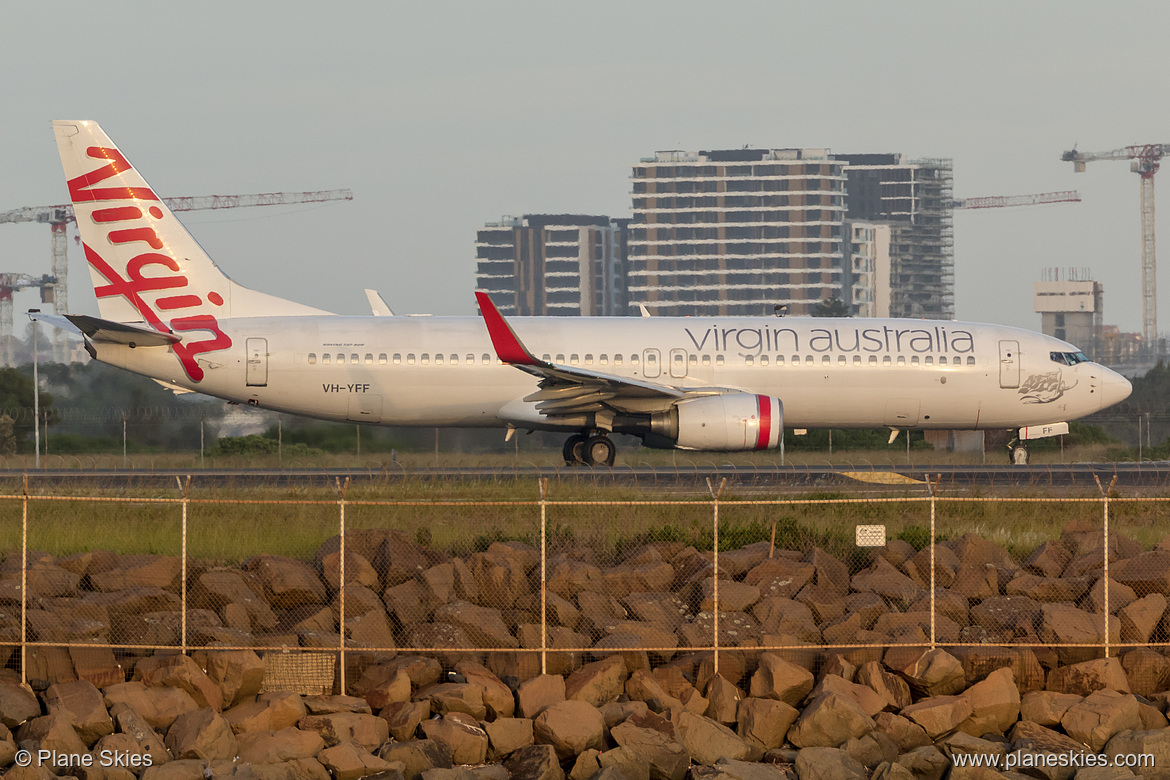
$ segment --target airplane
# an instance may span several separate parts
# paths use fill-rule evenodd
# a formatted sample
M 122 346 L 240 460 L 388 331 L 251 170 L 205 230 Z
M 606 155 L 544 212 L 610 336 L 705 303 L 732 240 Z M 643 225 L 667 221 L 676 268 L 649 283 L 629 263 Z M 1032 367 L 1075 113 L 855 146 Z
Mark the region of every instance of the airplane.
M 1021 442 L 1013 459 L 1025 463 L 1027 440 L 1067 432 L 1069 422 L 1127 398 L 1131 383 L 1064 341 L 1017 328 L 955 321 L 784 317 L 504 317 L 487 294 L 477 291 L 479 317 L 396 316 L 375 291 L 366 291 L 374 316 L 342 316 L 242 287 L 225 276 L 96 122 L 52 122 L 101 316 L 29 314 L 81 334 L 92 358 L 153 378 L 176 392 L 192 391 L 256 407 L 321 419 L 393 426 L 486 427 L 566 432 L 565 463 L 612 467 L 615 457 L 614 433 L 631 434 L 650 447 L 708 451 L 750 451 L 782 448 L 784 425 L 794 428 L 989 429 L 1012 429 Z

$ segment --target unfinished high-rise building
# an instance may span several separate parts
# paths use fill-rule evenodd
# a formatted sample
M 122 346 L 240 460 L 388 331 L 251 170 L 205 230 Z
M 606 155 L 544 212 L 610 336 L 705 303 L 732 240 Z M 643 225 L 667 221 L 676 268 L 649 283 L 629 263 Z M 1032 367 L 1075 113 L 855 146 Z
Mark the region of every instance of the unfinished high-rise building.
M 584 315 L 607 316 L 627 314 L 624 266 L 627 219 L 617 219 L 606 216 L 529 214 L 518 218 L 506 217 L 479 230 L 476 243 L 477 267 L 476 279 L 477 289 L 486 292 L 501 312 L 511 315 Z
M 948 159 L 906 160 L 903 154 L 837 154 L 834 158 L 845 163 L 848 219 L 887 223 L 891 226 L 890 249 L 890 317 L 954 319 L 953 194 L 952 162 Z
M 666 151 L 640 161 L 633 169 L 633 213 L 628 242 L 628 293 L 631 304 L 645 304 L 656 314 L 667 316 L 708 315 L 765 315 L 784 305 L 791 314 L 808 314 L 824 299 L 837 299 L 849 306 L 855 298 L 845 286 L 844 258 L 845 178 L 842 164 L 825 149 L 738 149 L 697 152 Z

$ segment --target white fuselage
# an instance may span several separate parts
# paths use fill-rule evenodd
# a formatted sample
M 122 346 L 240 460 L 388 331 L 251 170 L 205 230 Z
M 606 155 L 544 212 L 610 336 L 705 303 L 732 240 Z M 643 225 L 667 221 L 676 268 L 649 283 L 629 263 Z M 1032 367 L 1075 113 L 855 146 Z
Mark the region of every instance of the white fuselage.
M 783 401 L 785 427 L 924 428 L 947 429 L 1015 428 L 1076 419 L 1122 399 L 1130 392 L 1127 381 L 1099 364 L 1052 357 L 1078 353 L 1071 344 L 1031 332 L 1002 326 L 944 321 L 788 318 L 515 318 L 508 320 L 531 353 L 552 363 L 682 388 L 716 387 L 772 396 Z M 294 316 L 224 319 L 219 324 L 232 346 L 198 356 L 204 378 L 193 382 L 168 347 L 131 347 L 107 343 L 95 344 L 98 359 L 191 390 L 278 411 L 324 419 L 407 426 L 511 427 L 570 430 L 581 426 L 543 418 L 524 397 L 537 390 L 537 378 L 498 360 L 483 320 L 477 317 L 388 317 Z

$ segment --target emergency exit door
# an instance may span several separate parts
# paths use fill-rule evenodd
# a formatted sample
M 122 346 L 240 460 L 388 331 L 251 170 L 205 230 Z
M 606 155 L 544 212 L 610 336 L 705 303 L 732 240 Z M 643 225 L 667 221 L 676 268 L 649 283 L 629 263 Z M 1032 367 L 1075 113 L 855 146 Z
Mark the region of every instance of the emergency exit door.
M 268 362 L 267 339 L 263 338 L 247 338 L 246 343 L 247 360 L 246 365 L 246 385 L 263 387 L 267 385 Z
M 1019 388 L 1020 376 L 1019 342 L 1015 340 L 1003 340 L 999 342 L 1000 358 L 1000 388 Z

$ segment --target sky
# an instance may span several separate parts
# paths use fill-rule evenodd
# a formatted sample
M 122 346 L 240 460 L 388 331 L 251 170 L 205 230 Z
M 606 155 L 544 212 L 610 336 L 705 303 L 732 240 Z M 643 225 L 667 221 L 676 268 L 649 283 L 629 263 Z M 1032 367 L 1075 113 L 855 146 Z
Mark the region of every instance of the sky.
M 900 152 L 912 158 L 952 157 L 957 198 L 1079 189 L 1083 202 L 954 213 L 956 318 L 1040 329 L 1031 288 L 1046 268 L 1085 269 L 1105 286 L 1105 323 L 1141 331 L 1139 181 L 1124 162 L 1094 162 L 1080 175 L 1059 159 L 1062 150 L 1103 151 L 1138 143 L 1170 143 L 1170 101 L 1163 100 L 1168 56 L 1156 37 L 1170 28 L 1170 4 L 1158 2 L 798 2 L 447 2 L 319 3 L 308 2 L 88 3 L 6 3 L 0 140 L 7 151 L 0 166 L 0 211 L 68 201 L 50 119 L 96 119 L 162 197 L 350 188 L 354 201 L 307 206 L 187 213 L 179 216 L 225 272 L 247 286 L 341 314 L 368 314 L 363 288 L 376 288 L 397 313 L 473 314 L 476 229 L 507 214 L 578 213 L 630 216 L 631 166 L 662 149 L 827 147 L 835 153 Z M 46 274 L 50 268 L 48 226 L 0 224 L 0 272 Z M 80 248 L 70 239 L 70 311 L 97 314 Z M 1170 277 L 1159 294 L 1160 331 L 1170 330 Z M 21 293 L 15 310 L 40 305 L 34 293 Z M 1165 250 L 1170 254 L 1170 222 L 1162 216 Z

